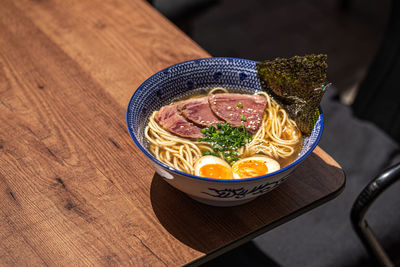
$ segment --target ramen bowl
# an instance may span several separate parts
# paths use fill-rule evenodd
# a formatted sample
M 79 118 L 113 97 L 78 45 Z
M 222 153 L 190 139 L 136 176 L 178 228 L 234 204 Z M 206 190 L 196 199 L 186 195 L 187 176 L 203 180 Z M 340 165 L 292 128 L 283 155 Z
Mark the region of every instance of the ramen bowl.
M 148 158 L 154 169 L 162 178 L 172 186 L 198 201 L 207 204 L 217 206 L 233 206 L 242 204 L 252 200 L 274 189 L 287 179 L 290 175 L 313 150 L 316 146 L 322 134 L 324 121 L 322 111 L 312 130 L 311 135 L 303 139 L 303 145 L 296 160 L 289 165 L 275 172 L 257 177 L 241 179 L 215 179 L 196 176 L 175 169 L 157 160 L 150 151 L 144 135 L 144 131 L 150 115 L 156 110 L 174 101 L 194 95 L 205 94 L 211 87 L 223 87 L 234 93 L 246 93 L 251 94 L 262 90 L 259 79 L 257 78 L 256 61 L 234 58 L 203 58 L 184 62 L 166 68 L 158 72 L 146 80 L 136 90 L 130 100 L 127 110 L 127 124 L 130 135 L 134 142 L 144 155 Z

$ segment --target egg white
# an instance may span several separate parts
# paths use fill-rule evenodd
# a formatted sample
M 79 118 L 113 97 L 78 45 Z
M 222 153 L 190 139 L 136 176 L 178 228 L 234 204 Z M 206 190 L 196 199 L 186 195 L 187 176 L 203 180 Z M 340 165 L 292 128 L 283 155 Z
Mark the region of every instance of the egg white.
M 204 156 L 198 159 L 195 163 L 194 170 L 195 168 L 195 175 L 200 176 L 200 170 L 203 166 L 211 164 L 215 164 L 223 166 L 227 168 L 231 171 L 231 166 L 224 160 L 218 157 L 207 155 L 208 156 Z M 232 178 L 231 176 L 230 178 Z

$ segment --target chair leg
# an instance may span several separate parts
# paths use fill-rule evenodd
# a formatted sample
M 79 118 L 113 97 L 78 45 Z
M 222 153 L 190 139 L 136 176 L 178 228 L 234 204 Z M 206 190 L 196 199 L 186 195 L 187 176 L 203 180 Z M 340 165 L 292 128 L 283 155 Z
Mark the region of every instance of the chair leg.
M 351 219 L 353 227 L 368 252 L 383 266 L 391 267 L 395 265 L 391 260 L 375 237 L 366 220 L 365 219 L 365 215 L 371 205 L 376 199 L 382 193 L 389 187 L 396 182 L 400 180 L 400 163 L 398 163 L 381 174 L 369 183 L 363 190 L 357 198 L 353 205 L 351 212 Z
M 393 267 L 395 266 L 385 251 L 377 240 L 372 230 L 365 219 L 363 219 L 363 220 L 359 222 L 359 226 L 358 228 L 360 232 L 358 235 L 369 252 L 370 254 L 374 255 L 375 259 L 383 266 L 388 267 Z

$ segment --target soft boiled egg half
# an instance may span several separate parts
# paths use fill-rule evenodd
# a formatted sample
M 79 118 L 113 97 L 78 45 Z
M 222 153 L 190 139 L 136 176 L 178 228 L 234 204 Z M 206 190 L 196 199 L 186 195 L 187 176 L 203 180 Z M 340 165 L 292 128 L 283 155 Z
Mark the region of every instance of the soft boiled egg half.
M 231 167 L 226 161 L 220 158 L 214 156 L 208 155 L 202 157 L 196 161 L 194 168 L 195 168 L 195 175 L 208 178 L 221 179 L 233 179 L 233 175 Z
M 260 156 L 255 156 L 244 158 L 236 162 L 232 167 L 233 176 L 235 179 L 248 178 L 260 176 L 270 173 L 274 172 L 280 169 L 280 164 L 275 160 L 271 158 L 265 156 L 259 155 Z
M 258 155 L 250 157 L 244 158 L 236 162 L 232 167 L 224 160 L 214 156 L 208 155 L 202 157 L 196 161 L 195 166 L 195 175 L 208 178 L 219 179 L 238 179 L 255 177 L 264 175 L 270 173 L 274 172 L 280 169 L 280 164 L 276 160 L 262 155 Z

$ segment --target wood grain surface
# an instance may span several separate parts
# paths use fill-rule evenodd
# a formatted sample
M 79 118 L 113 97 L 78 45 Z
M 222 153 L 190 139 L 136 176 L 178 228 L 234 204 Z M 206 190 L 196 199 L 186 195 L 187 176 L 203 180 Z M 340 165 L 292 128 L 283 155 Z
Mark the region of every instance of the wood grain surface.
M 172 266 L 190 263 L 198 264 L 262 233 L 334 197 L 344 185 L 345 178 L 340 166 L 318 147 L 288 181 L 270 193 L 242 206 L 230 208 L 216 208 L 197 203 L 171 187 L 155 174 L 149 163 L 132 142 L 127 131 L 125 120 L 126 106 L 135 89 L 150 75 L 163 68 L 178 62 L 210 56 L 144 1 L 99 1 L 23 0 L 17 1 L 3 0 L 0 9 L 0 266 L 111 266 Z

